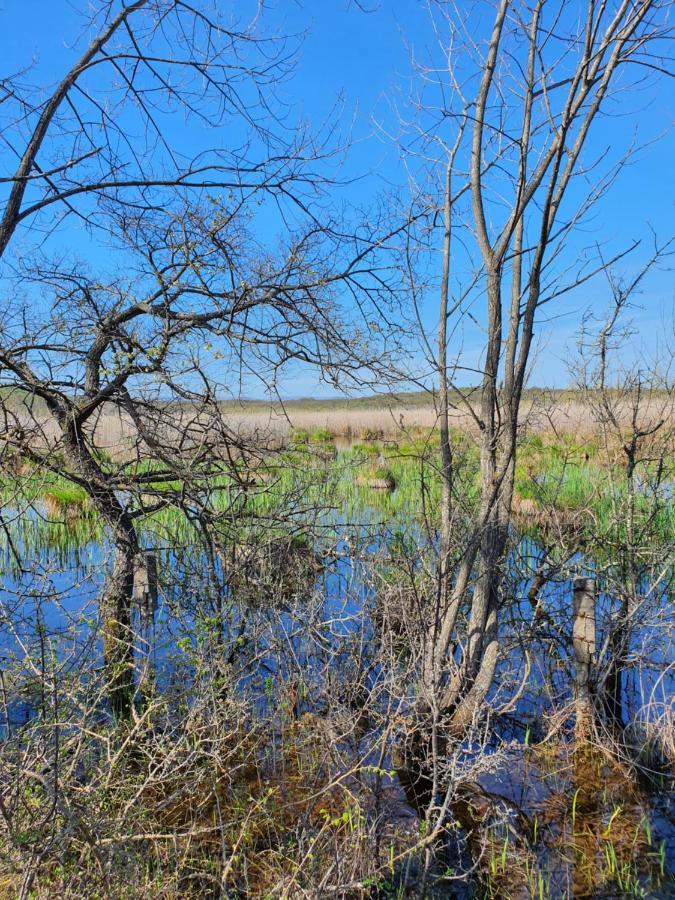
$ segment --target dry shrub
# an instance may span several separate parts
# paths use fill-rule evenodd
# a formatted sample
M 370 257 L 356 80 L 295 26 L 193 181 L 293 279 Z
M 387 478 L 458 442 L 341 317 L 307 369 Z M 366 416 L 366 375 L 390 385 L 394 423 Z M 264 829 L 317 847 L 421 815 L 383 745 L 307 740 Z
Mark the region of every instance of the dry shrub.
M 335 727 L 329 720 L 307 713 L 297 720 L 284 713 L 257 721 L 251 719 L 243 704 L 228 698 L 219 687 L 174 715 L 161 703 L 152 700 L 126 736 L 90 720 L 83 729 L 71 722 L 68 739 L 61 737 L 58 783 L 54 780 L 47 747 L 55 737 L 43 724 L 34 744 L 24 739 L 3 753 L 2 799 L 7 825 L 0 842 L 0 882 L 11 894 L 37 898 L 94 896 L 149 898 L 304 896 L 325 881 L 340 883 L 363 880 L 378 870 L 360 787 L 338 761 Z
M 670 703 L 653 701 L 642 710 L 640 719 L 632 727 L 632 738 L 638 765 L 643 767 L 648 774 L 661 775 L 668 775 L 671 779 L 675 779 L 675 699 L 671 699 Z
M 516 493 L 513 498 L 512 507 L 512 511 L 515 516 L 519 518 L 523 517 L 527 520 L 531 517 L 535 517 L 539 516 L 541 509 L 537 501 L 531 498 L 522 498 Z

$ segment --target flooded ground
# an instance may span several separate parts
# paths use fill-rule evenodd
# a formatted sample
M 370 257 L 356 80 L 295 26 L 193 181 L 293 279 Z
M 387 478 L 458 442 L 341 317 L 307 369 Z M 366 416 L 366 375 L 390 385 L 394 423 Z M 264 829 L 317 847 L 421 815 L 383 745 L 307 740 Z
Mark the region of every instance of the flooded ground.
M 251 811 L 266 797 L 265 838 L 250 839 L 265 860 L 271 827 L 278 831 L 300 811 L 305 832 L 371 848 L 374 874 L 370 883 L 361 878 L 352 896 L 515 897 L 671 897 L 675 854 L 672 756 L 663 744 L 671 726 L 675 678 L 672 627 L 650 628 L 647 611 L 669 608 L 668 580 L 642 582 L 643 615 L 631 632 L 622 700 L 625 733 L 599 733 L 583 747 L 574 742 L 574 658 L 572 650 L 572 578 L 584 574 L 598 579 L 597 644 L 602 652 L 616 599 L 606 564 L 577 550 L 540 585 L 533 603 L 532 587 L 551 553 L 549 536 L 533 527 L 512 535 L 500 629 L 502 652 L 489 702 L 492 713 L 465 740 L 445 748 L 435 774 L 409 770 L 402 752 L 414 699 L 412 632 L 416 614 L 409 589 L 419 583 L 435 550 L 435 534 L 402 498 L 372 490 L 345 513 L 329 506 L 288 537 L 260 528 L 253 541 L 233 546 L 229 554 L 209 561 L 202 544 L 160 523 L 145 529 L 143 539 L 157 574 L 157 590 L 145 579 L 134 612 L 137 715 L 167 697 L 164 723 L 191 716 L 213 671 L 230 684 L 229 702 L 247 709 L 237 721 L 256 736 L 256 774 L 242 770 Z M 98 525 L 81 516 L 59 522 L 43 503 L 19 512 L 4 534 L 2 604 L 3 740 L 10 747 L 22 733 L 39 735 L 45 723 L 58 720 L 57 684 L 70 683 L 98 729 L 108 715 L 93 689 L 103 664 L 100 599 L 112 551 Z M 213 817 L 213 802 L 231 804 L 242 786 L 219 786 L 199 816 Z M 259 885 L 268 884 L 267 862 L 257 862 L 247 876 Z M 185 811 L 176 807 L 163 826 L 180 830 Z M 309 852 L 301 840 L 292 853 Z M 323 489 L 333 491 L 328 473 Z

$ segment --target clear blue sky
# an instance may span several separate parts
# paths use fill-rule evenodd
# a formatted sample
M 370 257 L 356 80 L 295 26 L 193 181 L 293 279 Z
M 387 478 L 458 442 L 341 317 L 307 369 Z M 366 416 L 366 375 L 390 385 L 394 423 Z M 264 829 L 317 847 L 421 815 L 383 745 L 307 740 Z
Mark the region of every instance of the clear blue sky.
M 354 145 L 342 174 L 361 177 L 343 192 L 348 201 L 367 203 L 394 185 L 403 197 L 407 178 L 395 144 L 384 139 L 373 125 L 376 120 L 395 131 L 392 99 L 403 105 L 408 94 L 411 74 L 410 49 L 423 61 L 432 60 L 435 47 L 424 2 L 413 0 L 366 0 L 360 5 L 374 11 L 366 13 L 352 0 L 279 0 L 267 3 L 261 22 L 263 30 L 303 34 L 294 78 L 281 89 L 285 98 L 299 114 L 318 126 L 326 120 L 341 95 L 340 115 L 344 134 L 351 130 Z M 631 99 L 631 112 L 640 111 L 628 124 L 618 119 L 592 136 L 590 152 L 599 152 L 638 123 L 640 138 L 664 137 L 643 151 L 637 160 L 623 171 L 617 183 L 584 226 L 583 239 L 586 243 L 600 242 L 612 249 L 620 249 L 636 238 L 647 238 L 649 225 L 663 238 L 672 233 L 673 167 L 675 148 L 671 126 L 674 105 L 671 86 L 663 79 L 659 90 Z M 88 10 L 87 0 L 0 0 L 3 75 L 36 62 L 32 82 L 54 83 L 80 53 L 81 11 Z M 609 299 L 602 282 L 593 282 L 556 309 L 556 318 L 537 331 L 545 345 L 533 370 L 532 383 L 562 385 L 568 382 L 567 364 L 582 309 L 591 308 L 600 313 Z M 639 307 L 631 313 L 639 329 L 632 346 L 624 348 L 628 360 L 642 346 L 650 350 L 668 338 L 667 322 L 672 317 L 674 296 L 671 272 L 655 270 L 644 283 Z M 288 397 L 330 393 L 310 371 L 290 370 L 281 390 Z M 466 324 L 461 351 L 471 364 L 477 362 L 481 343 L 480 327 Z M 85 236 L 72 224 L 68 238 L 70 243 L 92 252 Z M 429 297 L 423 314 L 425 323 L 433 329 L 434 297 Z M 628 274 L 645 257 L 647 250 L 625 266 Z M 217 0 L 223 10 L 231 0 Z M 248 3 L 238 1 L 236 9 L 244 9 Z

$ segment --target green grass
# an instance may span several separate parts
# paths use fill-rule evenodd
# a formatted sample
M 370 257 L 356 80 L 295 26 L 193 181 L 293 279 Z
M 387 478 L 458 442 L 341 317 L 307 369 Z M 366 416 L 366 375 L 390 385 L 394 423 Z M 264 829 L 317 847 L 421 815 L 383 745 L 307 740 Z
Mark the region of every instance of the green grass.
M 595 507 L 599 498 L 604 495 L 608 487 L 606 474 L 599 467 L 562 462 L 552 459 L 544 470 L 531 475 L 519 466 L 516 473 L 516 492 L 521 498 L 536 500 L 541 506 L 551 506 L 557 509 L 576 510 Z
M 64 506 L 83 506 L 87 501 L 89 496 L 85 490 L 81 487 L 64 481 L 64 483 L 58 483 L 53 485 L 44 495 L 52 498 Z
M 380 454 L 381 450 L 380 446 L 376 443 L 368 442 L 358 442 L 360 443 L 353 444 L 351 448 L 354 454 L 369 457 L 377 456 Z
M 261 519 L 269 529 L 283 528 L 287 520 L 292 528 L 338 515 L 349 521 L 380 521 L 395 526 L 422 519 L 437 525 L 441 495 L 440 452 L 428 432 L 406 442 L 360 442 L 347 449 L 336 451 L 329 431 L 294 431 L 291 448 L 270 456 L 253 471 L 242 465 L 239 472 L 220 466 L 190 472 L 190 483 L 197 484 L 228 535 L 250 533 Z M 576 445 L 571 438 L 548 445 L 539 434 L 527 438 L 520 447 L 515 484 L 517 497 L 535 502 L 539 510 L 589 512 L 577 519 L 592 541 L 616 544 L 625 534 L 627 497 L 624 470 L 601 465 L 591 444 Z M 141 527 L 185 542 L 194 538 L 193 528 L 179 508 L 184 486 L 181 480 L 166 472 L 162 462 L 146 460 L 121 467 L 107 463 L 131 485 L 140 478 L 147 478 L 141 488 L 148 505 L 164 499 L 164 508 L 140 519 Z M 85 506 L 86 491 L 63 477 L 34 472 L 21 476 L 5 475 L 0 481 L 0 500 L 12 504 L 20 500 L 35 504 L 49 495 L 63 506 Z M 480 493 L 479 458 L 477 447 L 460 431 L 450 434 L 455 464 L 454 503 L 470 515 L 476 509 Z M 638 496 L 635 505 L 635 527 L 644 539 L 664 540 L 675 533 L 675 505 L 669 500 L 656 505 L 648 496 Z M 395 491 L 374 491 L 363 483 L 366 478 L 392 480 Z M 87 509 L 87 516 L 95 519 L 95 511 Z
M 311 432 L 311 442 L 316 444 L 331 443 L 334 438 L 333 432 L 327 429 L 316 428 Z

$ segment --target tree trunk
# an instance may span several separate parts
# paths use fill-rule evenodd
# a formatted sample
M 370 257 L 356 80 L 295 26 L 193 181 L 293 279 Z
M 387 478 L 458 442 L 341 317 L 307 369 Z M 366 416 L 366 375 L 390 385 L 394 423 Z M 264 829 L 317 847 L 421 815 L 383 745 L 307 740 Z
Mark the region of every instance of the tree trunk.
M 116 719 L 122 721 L 130 717 L 134 688 L 134 644 L 131 620 L 131 604 L 134 588 L 134 568 L 138 550 L 135 534 L 130 534 L 121 529 L 114 536 L 115 547 L 112 567 L 107 579 L 102 600 L 102 610 L 104 625 L 104 662 L 111 709 Z
M 115 493 L 106 482 L 105 475 L 87 448 L 85 439 L 71 418 L 66 416 L 60 422 L 64 439 L 64 449 L 71 467 L 84 479 L 93 504 L 110 531 L 113 545 L 113 561 L 103 592 L 101 603 L 104 637 L 104 665 L 111 708 L 116 719 L 123 722 L 131 715 L 134 689 L 134 638 L 131 621 L 131 612 L 134 593 L 134 575 L 139 546 L 133 521 Z
M 627 635 L 630 628 L 628 602 L 624 599 L 621 604 L 620 611 L 616 621 L 613 625 L 608 644 L 608 670 L 605 680 L 603 692 L 603 700 L 605 712 L 611 725 L 618 730 L 624 725 L 623 708 L 623 683 L 627 657 Z

